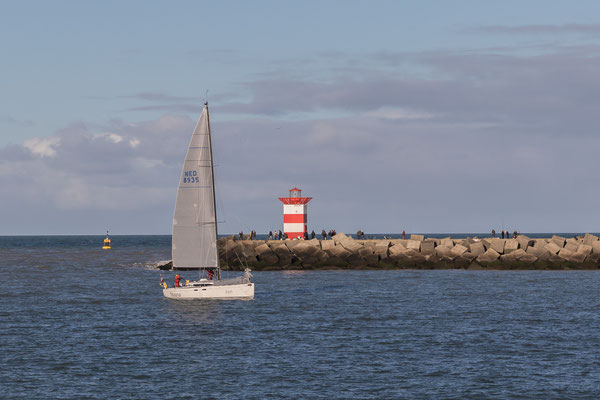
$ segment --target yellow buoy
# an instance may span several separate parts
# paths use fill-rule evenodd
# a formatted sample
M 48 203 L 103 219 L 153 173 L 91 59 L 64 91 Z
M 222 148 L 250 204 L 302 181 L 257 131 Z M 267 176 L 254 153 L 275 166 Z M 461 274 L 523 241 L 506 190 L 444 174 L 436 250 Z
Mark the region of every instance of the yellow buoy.
M 104 238 L 104 243 L 102 249 L 111 249 L 111 239 L 110 241 L 108 234 L 108 230 L 107 232 L 105 240 Z

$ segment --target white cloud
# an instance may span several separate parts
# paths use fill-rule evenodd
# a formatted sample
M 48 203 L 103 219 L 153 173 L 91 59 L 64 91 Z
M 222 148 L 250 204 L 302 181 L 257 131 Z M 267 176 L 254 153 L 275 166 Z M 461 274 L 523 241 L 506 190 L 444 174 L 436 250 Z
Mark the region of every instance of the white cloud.
M 384 107 L 380 107 L 382 108 L 365 113 L 366 116 L 377 118 L 381 118 L 393 120 L 401 120 L 424 119 L 429 119 L 434 117 L 434 115 L 430 113 L 411 110 L 404 108 Z
M 29 139 L 24 142 L 24 147 L 28 149 L 31 153 L 43 157 L 52 157 L 56 155 L 56 148 L 60 143 L 60 137 L 51 137 L 49 138 L 35 138 Z

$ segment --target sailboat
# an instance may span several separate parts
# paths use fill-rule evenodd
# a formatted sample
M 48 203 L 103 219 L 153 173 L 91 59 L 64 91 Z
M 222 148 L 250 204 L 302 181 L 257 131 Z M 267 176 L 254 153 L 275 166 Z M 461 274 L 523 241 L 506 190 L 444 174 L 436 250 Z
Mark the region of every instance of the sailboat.
M 211 136 L 208 103 L 205 103 L 202 113 L 192 135 L 184 162 L 178 188 L 173 221 L 172 244 L 173 269 L 197 269 L 201 275 L 197 281 L 184 281 L 176 278 L 176 287 L 170 287 L 161 279 L 164 297 L 175 299 L 243 299 L 248 300 L 254 298 L 254 284 L 251 280 L 252 276 L 249 269 L 245 270 L 244 275 L 233 279 L 222 279 L 217 250 L 217 221 Z

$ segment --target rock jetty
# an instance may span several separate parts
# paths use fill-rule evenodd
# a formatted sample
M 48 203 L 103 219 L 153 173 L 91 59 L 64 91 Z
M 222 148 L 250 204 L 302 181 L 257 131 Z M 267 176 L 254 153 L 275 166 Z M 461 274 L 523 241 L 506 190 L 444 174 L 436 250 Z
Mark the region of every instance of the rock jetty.
M 600 269 L 600 241 L 597 236 L 590 234 L 568 238 L 557 236 L 550 238 L 531 238 L 521 235 L 514 239 L 485 238 L 469 237 L 464 239 L 442 238 L 427 238 L 422 235 L 411 235 L 409 239 L 398 239 L 356 240 L 340 232 L 330 240 L 238 240 L 233 236 L 219 239 L 218 247 L 221 264 L 224 269 L 240 270 L 247 266 L 255 270 L 338 269 L 516 269 Z

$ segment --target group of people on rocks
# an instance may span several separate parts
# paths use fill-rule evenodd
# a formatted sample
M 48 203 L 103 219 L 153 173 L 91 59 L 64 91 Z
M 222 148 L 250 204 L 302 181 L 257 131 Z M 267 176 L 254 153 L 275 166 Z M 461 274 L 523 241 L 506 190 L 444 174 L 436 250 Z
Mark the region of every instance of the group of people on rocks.
M 251 230 L 249 235 L 248 238 L 250 240 L 256 240 L 256 232 L 255 230 Z M 238 233 L 238 237 L 240 240 L 244 240 L 244 236 L 243 231 L 241 231 Z
M 321 233 L 322 239 L 323 240 L 327 240 L 327 236 L 329 236 L 331 238 L 337 234 L 336 230 L 334 229 L 329 230 L 329 232 L 327 232 L 323 229 Z
M 303 239 L 305 240 L 309 240 L 309 234 L 306 230 L 303 234 Z M 316 234 L 313 229 L 312 232 L 310 234 L 310 239 L 314 239 L 316 236 Z
M 504 239 L 504 238 L 509 239 L 510 237 L 510 233 L 507 229 L 505 232 L 504 228 L 501 232 L 501 238 Z M 515 230 L 512 235 L 512 238 L 515 239 L 519 236 L 519 234 L 517 230 Z M 492 229 L 491 234 L 492 238 L 494 238 L 496 237 L 496 233 L 495 229 Z
M 276 230 L 273 232 L 274 231 L 269 231 L 267 239 L 270 240 L 284 240 L 288 239 L 288 237 L 286 233 L 284 233 L 280 230 Z

